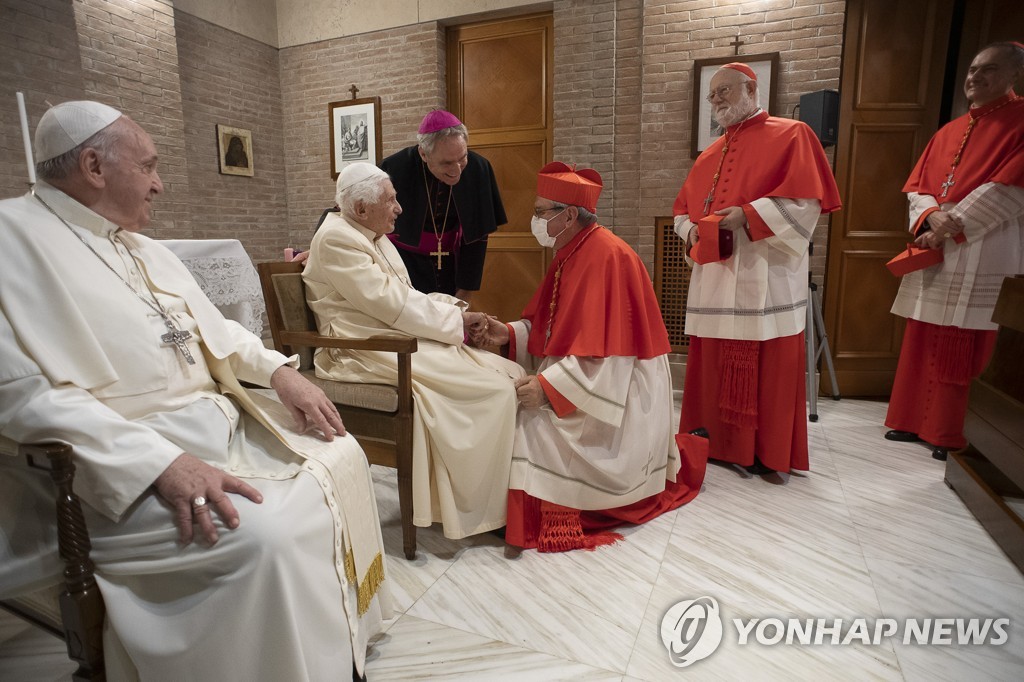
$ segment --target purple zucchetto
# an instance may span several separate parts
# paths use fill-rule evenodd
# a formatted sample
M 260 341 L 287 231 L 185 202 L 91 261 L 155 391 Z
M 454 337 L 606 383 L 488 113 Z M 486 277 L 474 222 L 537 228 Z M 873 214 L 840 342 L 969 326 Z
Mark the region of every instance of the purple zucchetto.
M 430 112 L 424 117 L 418 130 L 419 134 L 428 134 L 436 132 L 440 130 L 461 125 L 461 121 L 456 116 L 449 112 L 444 110 L 435 110 Z

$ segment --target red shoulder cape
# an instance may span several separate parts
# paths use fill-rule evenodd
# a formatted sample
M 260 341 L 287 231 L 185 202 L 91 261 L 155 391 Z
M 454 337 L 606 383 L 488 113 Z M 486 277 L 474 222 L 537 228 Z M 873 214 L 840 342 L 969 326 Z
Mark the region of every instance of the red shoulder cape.
M 803 199 L 818 199 L 823 214 L 841 208 L 839 193 L 830 167 L 821 144 L 807 125 L 799 121 L 768 116 L 766 112 L 761 113 L 729 128 L 730 146 L 723 163 L 722 150 L 726 142 L 726 136 L 719 137 L 699 156 L 681 188 L 673 207 L 673 215 L 689 215 L 694 222 L 701 217 L 730 206 L 741 206 L 763 197 Z M 704 212 L 704 202 L 712 187 L 720 162 L 722 166 L 721 176 L 715 190 L 715 198 L 708 211 Z
M 974 118 L 978 120 L 969 137 L 953 179 L 954 183 L 946 197 L 941 197 L 941 202 L 958 202 L 979 186 L 990 181 L 1024 188 L 1024 98 L 1012 94 L 975 109 L 945 125 L 930 140 L 902 190 L 940 198 L 943 184 L 949 174 L 953 159 L 962 141 L 970 120 Z
M 647 270 L 637 254 L 621 239 L 603 227 L 596 224 L 583 230 L 557 252 L 543 280 L 522 315 L 532 323 L 528 351 L 535 356 L 576 356 L 601 358 L 613 356 L 636 357 L 646 359 L 669 353 L 670 349 L 667 333 Z M 545 345 L 556 270 L 563 263 L 551 335 Z

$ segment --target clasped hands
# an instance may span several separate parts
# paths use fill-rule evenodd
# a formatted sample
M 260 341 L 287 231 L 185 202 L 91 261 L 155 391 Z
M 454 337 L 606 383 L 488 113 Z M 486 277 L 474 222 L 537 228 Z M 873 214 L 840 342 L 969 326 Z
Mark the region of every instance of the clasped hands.
M 469 345 L 477 347 L 490 346 L 501 346 L 509 343 L 509 335 L 507 326 L 496 318 L 483 312 L 473 312 L 463 311 L 464 334 L 466 341 Z
M 926 222 L 930 229 L 923 232 L 913 241 L 916 246 L 924 248 L 942 248 L 946 239 L 952 238 L 963 232 L 964 227 L 961 219 L 946 211 L 939 210 L 928 215 Z
M 509 343 L 509 331 L 507 326 L 495 317 L 482 313 L 472 313 L 464 312 L 464 326 L 469 343 L 474 346 L 503 346 Z M 536 409 L 549 401 L 538 378 L 534 374 L 514 380 L 518 400 L 523 407 L 530 409 Z M 472 322 L 468 322 L 470 316 L 479 316 L 472 318 Z
M 179 540 L 182 545 L 189 545 L 196 536 L 196 525 L 199 537 L 212 547 L 220 538 L 210 510 L 215 510 L 229 530 L 237 528 L 240 522 L 239 514 L 227 493 L 239 494 L 258 504 L 264 501 L 261 492 L 242 480 L 206 463 L 193 455 L 183 452 L 155 479 L 153 486 L 160 497 L 173 508 L 174 522 L 179 532 Z M 332 441 L 335 435 L 345 435 L 345 428 L 336 407 L 321 390 L 304 378 L 292 367 L 283 364 L 271 377 L 271 386 L 295 420 L 295 430 L 301 433 L 315 426 L 324 441 Z

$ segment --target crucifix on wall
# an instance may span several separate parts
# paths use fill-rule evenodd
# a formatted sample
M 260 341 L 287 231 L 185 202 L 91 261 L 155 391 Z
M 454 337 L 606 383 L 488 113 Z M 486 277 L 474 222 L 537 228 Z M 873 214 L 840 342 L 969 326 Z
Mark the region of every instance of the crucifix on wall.
M 739 47 L 745 43 L 745 41 L 741 41 L 738 33 L 736 37 L 732 42 L 728 43 L 735 48 L 734 54 L 737 55 L 739 54 Z
M 348 89 L 351 94 L 351 99 L 355 100 L 359 91 L 355 84 L 351 84 L 353 85 Z

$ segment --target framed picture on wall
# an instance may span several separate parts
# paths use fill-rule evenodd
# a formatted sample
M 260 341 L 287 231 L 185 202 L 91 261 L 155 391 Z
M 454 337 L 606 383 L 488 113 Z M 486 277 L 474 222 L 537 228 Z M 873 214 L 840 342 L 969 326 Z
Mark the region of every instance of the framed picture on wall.
M 343 168 L 350 163 L 360 161 L 376 165 L 382 158 L 381 123 L 381 101 L 379 97 L 373 97 L 334 102 L 328 104 L 329 117 L 331 174 L 333 179 L 337 178 Z
M 254 176 L 254 161 L 252 143 L 252 135 L 250 130 L 217 124 L 216 128 L 218 144 L 220 173 L 229 175 Z
M 694 64 L 694 82 L 691 142 L 691 158 L 695 158 L 715 140 L 724 133 L 713 117 L 711 104 L 706 99 L 710 89 L 710 80 L 722 65 L 733 62 L 742 62 L 751 67 L 757 76 L 760 106 L 771 114 L 775 114 L 778 73 L 780 57 L 778 52 L 753 55 L 736 55 L 725 57 L 696 60 Z

